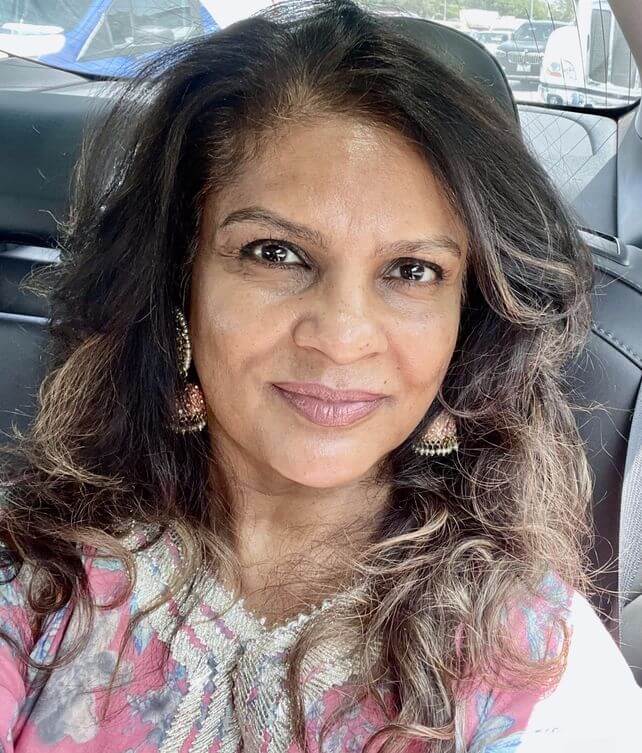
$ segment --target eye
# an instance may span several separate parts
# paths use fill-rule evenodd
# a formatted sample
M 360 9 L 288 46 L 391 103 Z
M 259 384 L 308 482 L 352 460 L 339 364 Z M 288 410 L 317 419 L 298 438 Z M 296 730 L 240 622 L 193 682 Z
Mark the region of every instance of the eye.
M 285 268 L 292 267 L 305 268 L 309 265 L 303 259 L 303 253 L 297 248 L 288 243 L 275 239 L 270 238 L 255 240 L 242 246 L 239 251 L 241 257 L 273 268 Z M 437 284 L 446 277 L 444 270 L 438 265 L 411 258 L 397 260 L 396 265 L 399 274 L 393 273 L 386 276 L 387 284 L 416 286 Z
M 275 239 L 260 239 L 251 242 L 243 246 L 240 250 L 241 256 L 274 267 L 304 266 L 304 264 L 298 254 L 290 245 Z
M 437 265 L 426 262 L 416 259 L 402 259 L 397 262 L 396 270 L 400 271 L 398 275 L 394 273 L 389 275 L 396 283 L 404 284 L 432 284 L 440 282 L 444 277 L 444 271 Z

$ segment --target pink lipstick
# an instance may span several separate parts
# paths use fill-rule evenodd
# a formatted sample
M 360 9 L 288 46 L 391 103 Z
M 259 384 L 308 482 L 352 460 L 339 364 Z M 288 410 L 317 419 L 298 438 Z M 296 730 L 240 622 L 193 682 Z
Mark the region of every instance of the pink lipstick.
M 324 385 L 313 383 L 299 383 L 290 382 L 273 384 L 277 392 L 291 407 L 315 424 L 328 427 L 338 427 L 351 425 L 373 412 L 383 403 L 387 396 L 375 393 L 358 390 L 335 390 Z

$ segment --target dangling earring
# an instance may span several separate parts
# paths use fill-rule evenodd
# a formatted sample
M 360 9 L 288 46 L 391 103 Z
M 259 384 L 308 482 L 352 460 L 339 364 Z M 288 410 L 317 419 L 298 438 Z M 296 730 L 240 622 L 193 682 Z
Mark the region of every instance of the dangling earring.
M 172 430 L 182 433 L 201 430 L 206 426 L 206 419 L 207 415 L 204 397 L 201 389 L 198 384 L 186 380 L 191 362 L 191 345 L 186 320 L 180 308 L 175 308 L 174 312 L 176 328 L 176 343 L 178 362 L 178 370 L 184 382 L 176 397 L 172 422 Z
M 411 445 L 414 451 L 419 454 L 425 456 L 443 456 L 451 453 L 459 448 L 456 424 L 453 416 L 443 409 L 431 423 L 424 435 L 417 441 Z

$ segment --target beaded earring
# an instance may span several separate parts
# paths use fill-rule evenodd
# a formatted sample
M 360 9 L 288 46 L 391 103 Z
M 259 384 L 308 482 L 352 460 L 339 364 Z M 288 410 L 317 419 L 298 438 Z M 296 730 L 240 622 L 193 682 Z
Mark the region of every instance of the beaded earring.
M 458 450 L 459 446 L 456 425 L 454 418 L 451 414 L 446 411 L 442 411 L 437 415 L 421 438 L 411 445 L 414 451 L 423 456 L 443 456 Z
M 174 411 L 172 418 L 172 427 L 174 431 L 182 433 L 201 430 L 206 426 L 207 413 L 204 397 L 200 386 L 194 382 L 186 381 L 191 362 L 191 346 L 186 319 L 182 312 L 178 307 L 174 311 L 176 330 L 176 344 L 178 363 L 178 369 L 183 381 L 175 400 Z

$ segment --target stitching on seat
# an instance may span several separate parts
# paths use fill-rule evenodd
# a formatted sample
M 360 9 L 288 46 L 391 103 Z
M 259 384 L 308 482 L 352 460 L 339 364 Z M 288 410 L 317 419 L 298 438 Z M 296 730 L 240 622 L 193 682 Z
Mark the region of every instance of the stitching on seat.
M 624 351 L 635 360 L 636 364 L 639 368 L 642 368 L 642 356 L 635 351 L 626 344 L 624 343 L 611 332 L 605 329 L 595 322 L 593 322 L 593 329 L 603 336 L 613 344 Z

